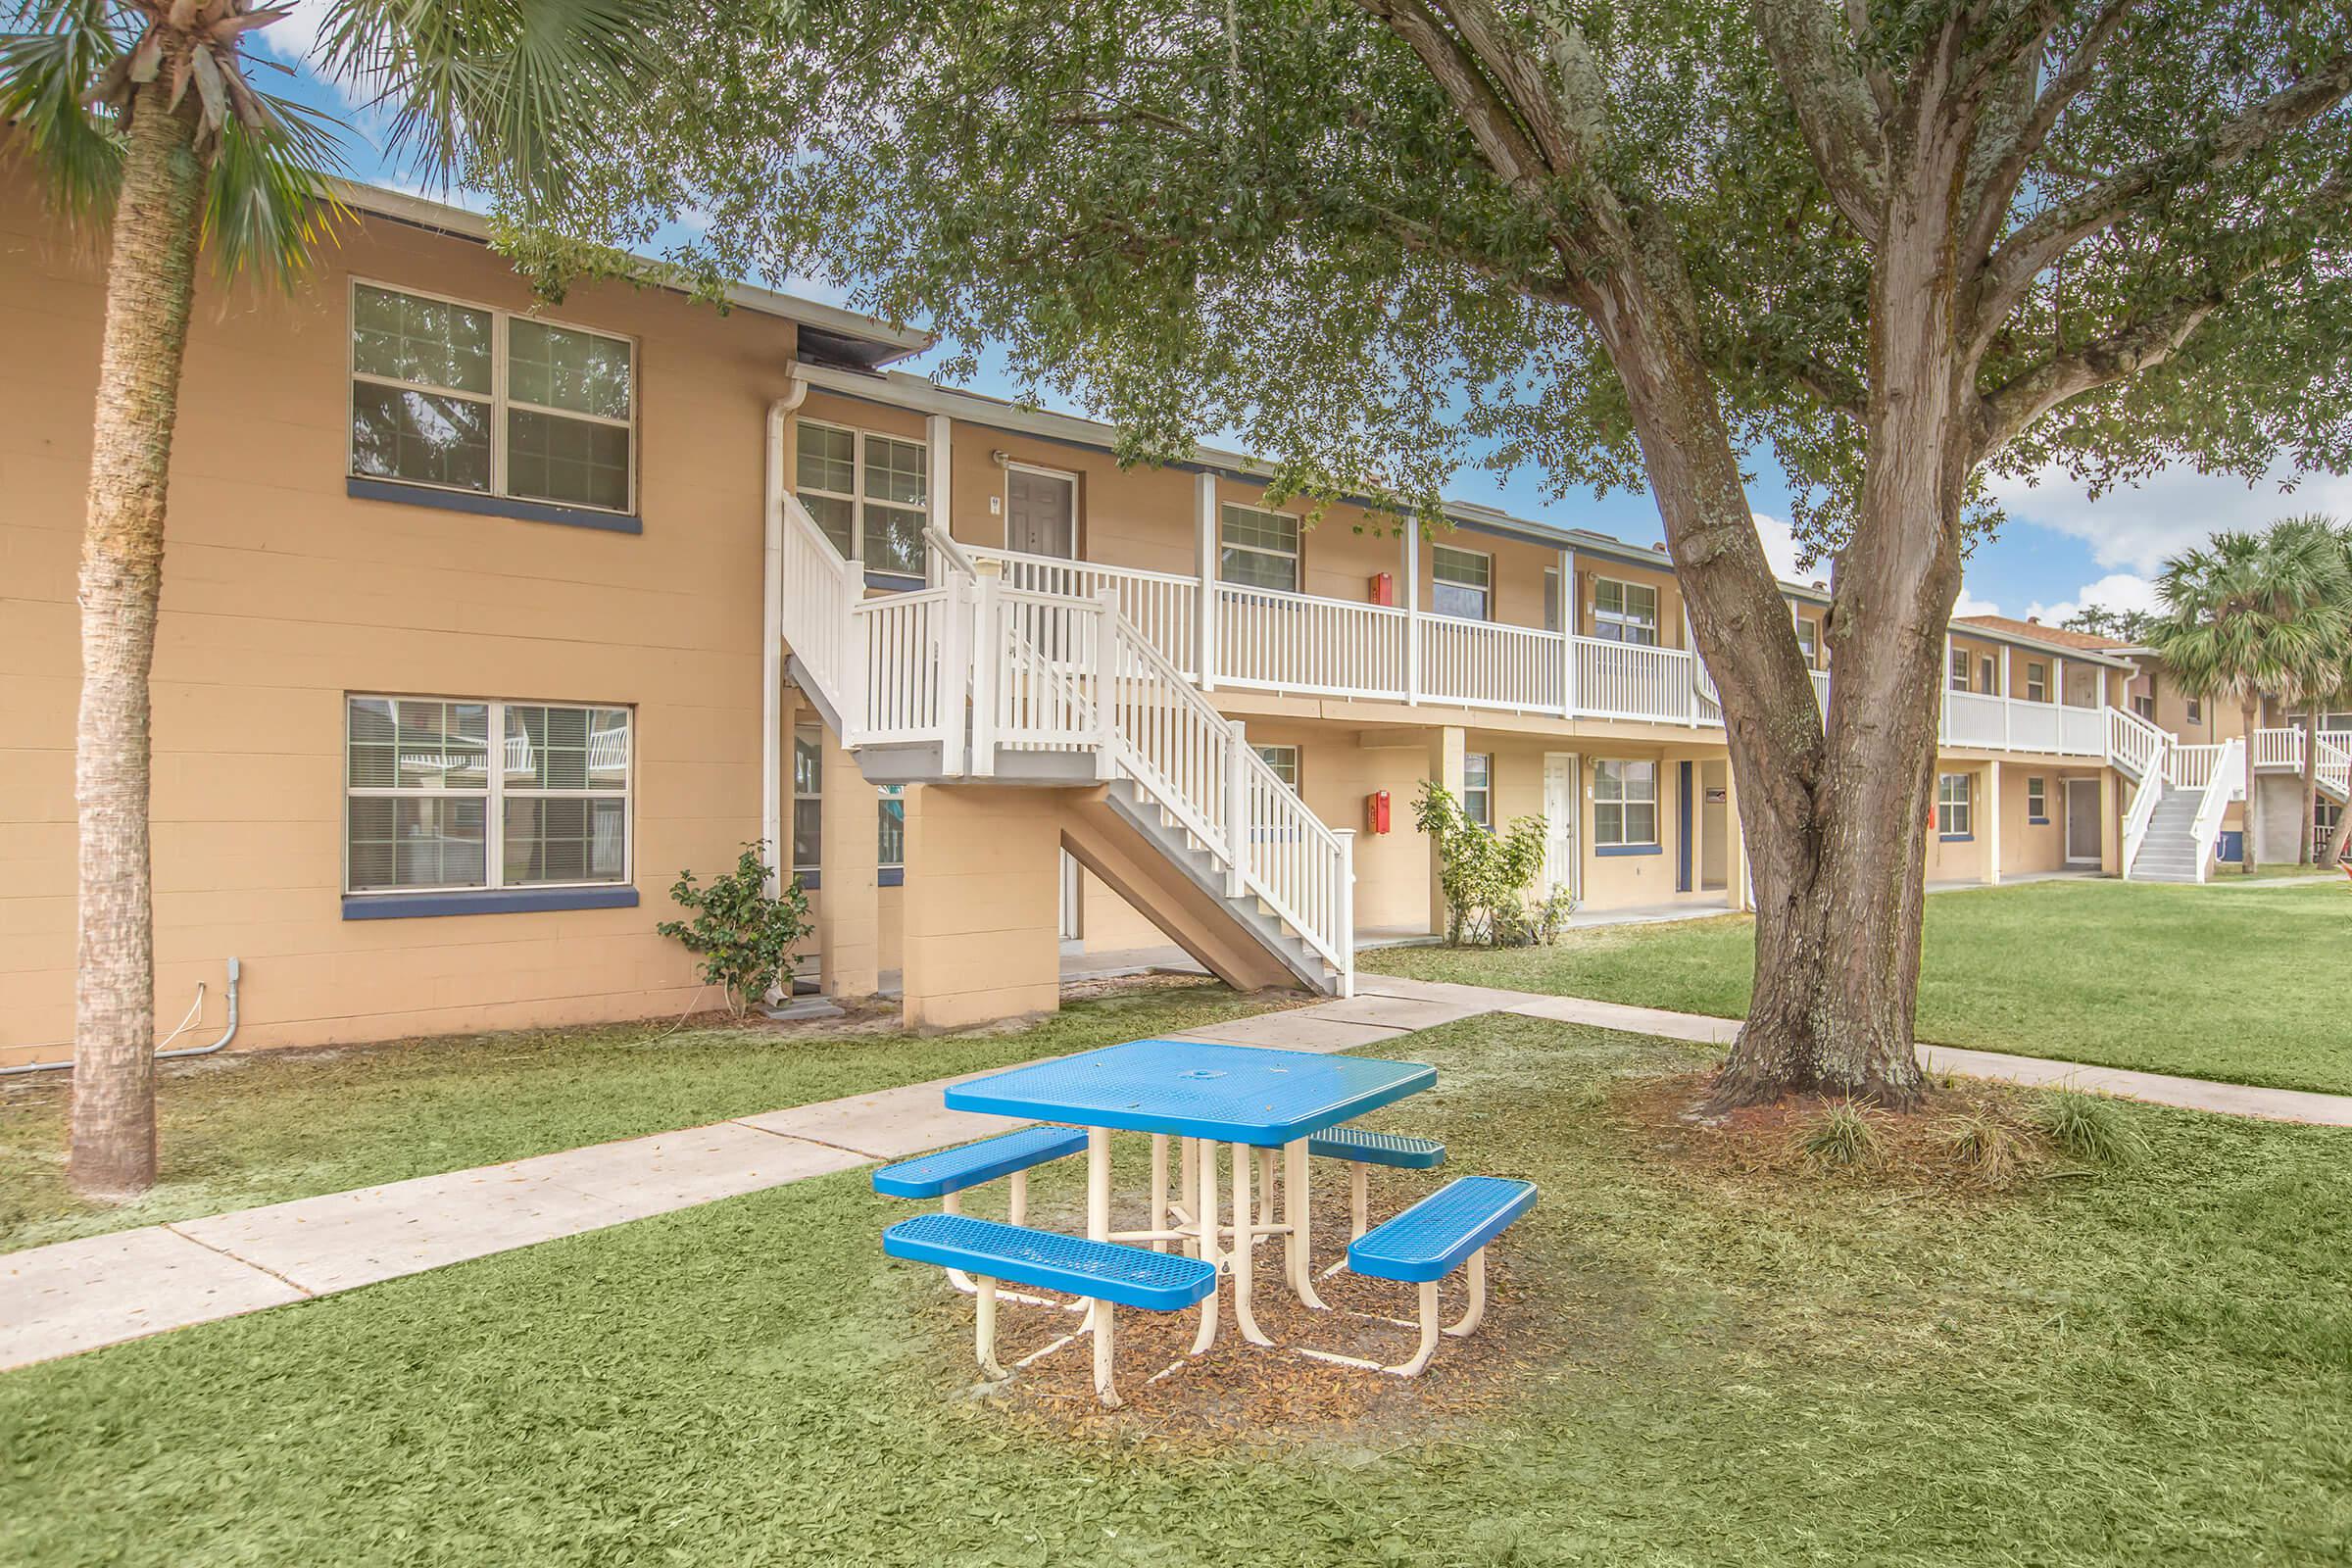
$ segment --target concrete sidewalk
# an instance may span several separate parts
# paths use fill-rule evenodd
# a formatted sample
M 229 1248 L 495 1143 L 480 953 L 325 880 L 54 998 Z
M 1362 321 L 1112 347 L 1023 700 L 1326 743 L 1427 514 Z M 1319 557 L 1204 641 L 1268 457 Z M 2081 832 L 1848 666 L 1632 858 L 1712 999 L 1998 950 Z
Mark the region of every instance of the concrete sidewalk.
M 19 1367 L 178 1328 L 353 1289 L 465 1260 L 971 1140 L 1016 1124 L 943 1107 L 944 1079 L 563 1152 L 0 1254 L 0 1369 Z M 1421 1029 L 1498 1012 L 1723 1046 L 1737 1034 L 1737 1021 L 1578 999 L 1373 975 L 1359 977 L 1357 997 L 1200 1029 L 1179 1038 L 1323 1052 L 1374 1048 Z M 2260 1089 L 1991 1053 L 1929 1048 L 1931 1069 L 2034 1085 L 2070 1086 L 2187 1108 L 2295 1122 L 2352 1127 L 2352 1097 Z

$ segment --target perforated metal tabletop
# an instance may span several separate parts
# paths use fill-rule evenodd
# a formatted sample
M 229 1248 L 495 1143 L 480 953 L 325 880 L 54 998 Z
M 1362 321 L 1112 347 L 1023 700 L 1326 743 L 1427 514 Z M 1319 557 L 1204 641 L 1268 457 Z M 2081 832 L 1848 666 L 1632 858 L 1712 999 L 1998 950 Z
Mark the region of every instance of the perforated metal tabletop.
M 1325 1130 L 1436 1085 L 1436 1070 L 1426 1064 L 1170 1040 L 1133 1041 L 1001 1073 L 950 1088 L 944 1098 L 951 1108 L 1275 1148 Z

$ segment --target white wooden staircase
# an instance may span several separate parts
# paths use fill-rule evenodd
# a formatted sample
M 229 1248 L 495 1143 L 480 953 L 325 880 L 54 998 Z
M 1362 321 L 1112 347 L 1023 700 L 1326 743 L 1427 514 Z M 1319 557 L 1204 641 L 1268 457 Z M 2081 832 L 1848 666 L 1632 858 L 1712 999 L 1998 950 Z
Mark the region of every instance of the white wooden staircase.
M 796 499 L 785 497 L 782 625 L 792 676 L 871 781 L 880 784 L 1031 786 L 1063 791 L 1062 846 L 1210 970 L 1240 987 L 1264 985 L 1275 972 L 1312 990 L 1343 997 L 1353 994 L 1352 832 L 1328 828 L 1248 745 L 1243 724 L 1228 719 L 1136 628 L 1113 590 L 1087 596 L 1007 586 L 996 562 L 975 563 L 942 532 L 929 530 L 934 582 L 922 590 L 868 597 L 859 565 L 844 559 Z

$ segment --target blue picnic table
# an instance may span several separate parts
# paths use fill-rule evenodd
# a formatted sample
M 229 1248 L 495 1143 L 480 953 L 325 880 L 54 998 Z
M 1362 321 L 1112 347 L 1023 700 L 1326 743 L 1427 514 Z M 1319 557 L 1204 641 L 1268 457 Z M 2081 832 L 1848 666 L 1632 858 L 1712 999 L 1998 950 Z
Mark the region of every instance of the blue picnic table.
M 1435 1085 L 1436 1070 L 1426 1064 L 1152 1038 L 1112 1046 L 968 1081 L 945 1092 L 950 1108 L 1071 1124 L 1088 1130 L 1088 1239 L 1146 1243 L 1162 1251 L 1173 1242 L 1197 1247 L 1204 1259 L 1230 1265 L 1236 1322 L 1248 1341 L 1270 1345 L 1251 1310 L 1252 1248 L 1260 1238 L 1283 1238 L 1287 1280 L 1304 1305 L 1324 1308 L 1312 1285 L 1307 1169 L 1308 1139 Z M 1145 1230 L 1113 1233 L 1110 1227 L 1110 1133 L 1145 1132 L 1152 1138 L 1151 1209 Z M 1282 1207 L 1279 1217 L 1251 1205 L 1252 1167 L 1280 1153 Z M 1231 1149 L 1231 1223 L 1217 1220 L 1217 1146 Z M 1218 1326 L 1212 1298 L 1205 1303 L 1196 1352 L 1212 1345 Z M 1170 1193 L 1168 1156 L 1172 1140 L 1179 1148 L 1177 1191 Z

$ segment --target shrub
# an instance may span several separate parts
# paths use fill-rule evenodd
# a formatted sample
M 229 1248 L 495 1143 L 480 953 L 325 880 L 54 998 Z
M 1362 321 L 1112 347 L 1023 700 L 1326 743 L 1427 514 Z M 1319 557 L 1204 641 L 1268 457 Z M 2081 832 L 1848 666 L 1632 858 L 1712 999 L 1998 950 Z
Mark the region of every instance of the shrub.
M 1850 1167 L 1874 1162 L 1880 1151 L 1880 1137 L 1861 1107 L 1850 1100 L 1831 1106 L 1801 1129 L 1795 1138 L 1796 1149 L 1806 1159 L 1820 1166 Z
M 2051 1093 L 2034 1108 L 2034 1120 L 2039 1129 L 2063 1152 L 2085 1162 L 2125 1166 L 2138 1162 L 2150 1151 L 2146 1137 L 2131 1122 L 2129 1114 L 2116 1101 L 2072 1090 Z
M 779 982 L 793 947 L 811 929 L 807 896 L 795 880 L 774 897 L 766 894 L 766 872 L 760 858 L 767 843 L 763 840 L 745 845 L 734 871 L 700 887 L 693 871 L 683 871 L 670 892 L 674 901 L 694 916 L 690 921 L 668 920 L 656 927 L 660 934 L 677 941 L 702 958 L 701 979 L 723 990 L 730 1011 L 739 1017 Z
M 1481 944 L 1517 947 L 1556 939 L 1556 920 L 1550 937 L 1539 937 L 1542 913 L 1528 908 L 1528 892 L 1541 876 L 1545 853 L 1546 827 L 1541 818 L 1526 815 L 1511 821 L 1499 835 L 1469 818 L 1451 793 L 1433 781 L 1425 781 L 1415 803 L 1415 824 L 1435 842 L 1439 856 L 1440 891 L 1446 902 L 1448 945 Z

